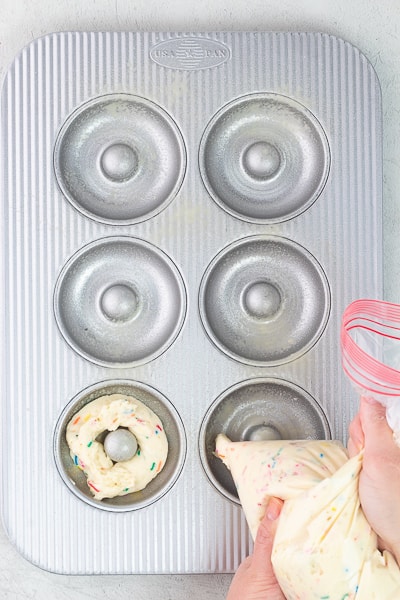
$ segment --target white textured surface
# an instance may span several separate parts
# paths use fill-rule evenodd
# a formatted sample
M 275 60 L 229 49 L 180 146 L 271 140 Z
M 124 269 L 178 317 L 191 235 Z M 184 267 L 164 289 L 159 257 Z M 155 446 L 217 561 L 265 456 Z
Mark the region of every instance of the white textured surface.
M 383 7 L 378 3 L 353 2 L 351 6 L 344 2 L 320 2 L 316 7 L 314 2 L 254 2 L 250 12 L 246 3 L 237 2 L 234 7 L 227 3 L 193 5 L 189 3 L 172 2 L 164 9 L 158 5 L 154 16 L 154 3 L 137 3 L 133 6 L 120 2 L 112 5 L 105 2 L 84 6 L 80 3 L 59 3 L 55 6 L 44 2 L 38 3 L 7 2 L 3 14 L 8 14 L 8 22 L 3 21 L 1 56 L 3 70 L 23 44 L 44 32 L 65 29 L 196 29 L 246 29 L 323 30 L 346 38 L 360 47 L 376 66 L 383 88 L 385 124 L 385 222 L 386 226 L 385 255 L 386 299 L 398 301 L 398 287 L 395 283 L 399 268 L 397 234 L 399 206 L 396 202 L 399 174 L 399 163 L 395 146 L 399 128 L 395 117 L 399 109 L 399 74 L 397 68 L 399 49 L 397 30 L 399 23 L 398 9 L 394 2 Z M 192 597 L 223 597 L 229 578 L 223 578 L 218 587 L 213 577 L 163 577 L 99 579 L 104 582 L 97 587 L 94 578 L 77 590 L 73 597 L 113 597 L 106 586 L 123 581 L 121 592 L 136 592 L 136 598 L 156 597 L 155 587 L 163 582 L 163 597 L 184 598 L 190 589 Z M 44 598 L 56 580 L 61 583 L 56 597 L 69 597 L 74 583 L 83 578 L 68 578 L 69 585 L 63 593 L 61 579 L 38 571 L 17 557 L 16 561 L 8 559 L 2 572 L 5 584 L 0 580 L 7 598 Z M 167 592 L 166 581 L 174 586 Z M 25 567 L 31 575 L 25 576 Z

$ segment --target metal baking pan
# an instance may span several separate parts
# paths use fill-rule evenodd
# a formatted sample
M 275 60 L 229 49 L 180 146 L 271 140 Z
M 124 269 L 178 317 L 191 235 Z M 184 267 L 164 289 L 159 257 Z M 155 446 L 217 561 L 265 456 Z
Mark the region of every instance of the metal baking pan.
M 373 68 L 357 48 L 342 40 L 319 33 L 64 33 L 49 34 L 23 49 L 6 73 L 1 99 L 1 185 L 3 208 L 3 316 L 1 510 L 7 534 L 24 557 L 44 569 L 64 574 L 232 572 L 250 549 L 250 537 L 231 481 L 212 455 L 215 435 L 223 430 L 235 439 L 335 438 L 343 440 L 357 400 L 342 372 L 338 337 L 342 311 L 354 298 L 382 296 L 382 120 L 380 86 Z M 66 424 L 82 406 L 103 394 L 119 392 L 131 393 L 161 416 L 169 444 L 168 464 L 146 489 L 113 500 L 93 500 L 83 474 L 71 460 L 65 438 Z

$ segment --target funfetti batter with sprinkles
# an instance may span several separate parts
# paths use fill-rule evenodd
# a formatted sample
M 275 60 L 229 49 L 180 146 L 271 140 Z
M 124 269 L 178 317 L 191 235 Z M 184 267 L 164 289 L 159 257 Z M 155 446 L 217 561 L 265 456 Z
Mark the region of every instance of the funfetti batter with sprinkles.
M 67 426 L 66 437 L 72 459 L 77 467 L 83 470 L 87 478 L 88 485 L 94 497 L 98 500 L 119 496 L 144 489 L 151 480 L 155 478 L 165 465 L 168 452 L 168 443 L 161 420 L 155 413 L 137 399 L 120 394 L 111 394 L 91 401 L 75 414 Z M 114 463 L 106 453 L 103 444 L 95 438 L 105 431 L 114 431 L 120 427 L 126 428 L 135 436 L 138 446 L 137 452 L 130 460 Z
M 400 600 L 400 570 L 393 556 L 385 551 L 378 551 L 377 536 L 368 523 L 361 508 L 358 493 L 358 480 L 362 465 L 362 452 L 351 459 L 339 441 L 285 441 L 231 442 L 224 434 L 217 436 L 215 453 L 231 471 L 245 515 L 254 539 L 270 497 L 275 496 L 284 500 L 272 553 L 273 568 L 281 589 L 288 600 Z

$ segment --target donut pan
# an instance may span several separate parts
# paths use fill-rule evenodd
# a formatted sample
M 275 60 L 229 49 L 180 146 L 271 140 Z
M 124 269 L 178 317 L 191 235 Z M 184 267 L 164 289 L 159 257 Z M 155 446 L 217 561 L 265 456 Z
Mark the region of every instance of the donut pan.
M 356 410 L 357 398 L 342 371 L 338 336 L 343 309 L 356 298 L 382 296 L 382 121 L 380 87 L 372 66 L 356 47 L 338 38 L 316 33 L 66 33 L 49 34 L 24 48 L 7 71 L 1 95 L 2 298 L 1 511 L 7 535 L 24 557 L 42 568 L 64 574 L 233 572 L 252 546 L 231 477 L 213 454 L 215 436 L 222 431 L 235 440 L 336 438 L 345 442 L 349 423 Z M 160 417 L 170 448 L 164 468 L 144 490 L 105 500 L 94 499 L 83 474 L 69 454 L 65 429 L 77 411 L 100 396 L 121 393 L 134 396 Z M 108 432 L 104 431 L 95 440 L 102 445 Z

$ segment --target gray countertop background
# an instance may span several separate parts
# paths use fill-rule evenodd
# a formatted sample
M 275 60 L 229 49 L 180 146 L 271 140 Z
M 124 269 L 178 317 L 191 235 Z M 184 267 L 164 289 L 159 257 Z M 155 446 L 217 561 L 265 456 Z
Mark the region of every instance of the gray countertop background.
M 257 0 L 171 0 L 164 2 L 149 0 L 0 0 L 0 81 L 9 65 L 21 48 L 32 40 L 49 32 L 73 30 L 180 31 L 313 31 L 324 32 L 341 37 L 359 47 L 375 67 L 382 86 L 384 130 L 383 148 L 384 200 L 384 300 L 400 303 L 400 31 L 400 4 L 395 0 Z M 128 597 L 134 600 L 152 600 L 160 596 L 165 600 L 186 600 L 189 594 L 193 600 L 208 599 L 222 600 L 226 595 L 232 575 L 108 576 L 61 576 L 42 571 L 19 556 L 0 525 L 0 598 L 4 600 L 25 599 L 46 600 L 52 598 L 59 600 L 117 599 Z

